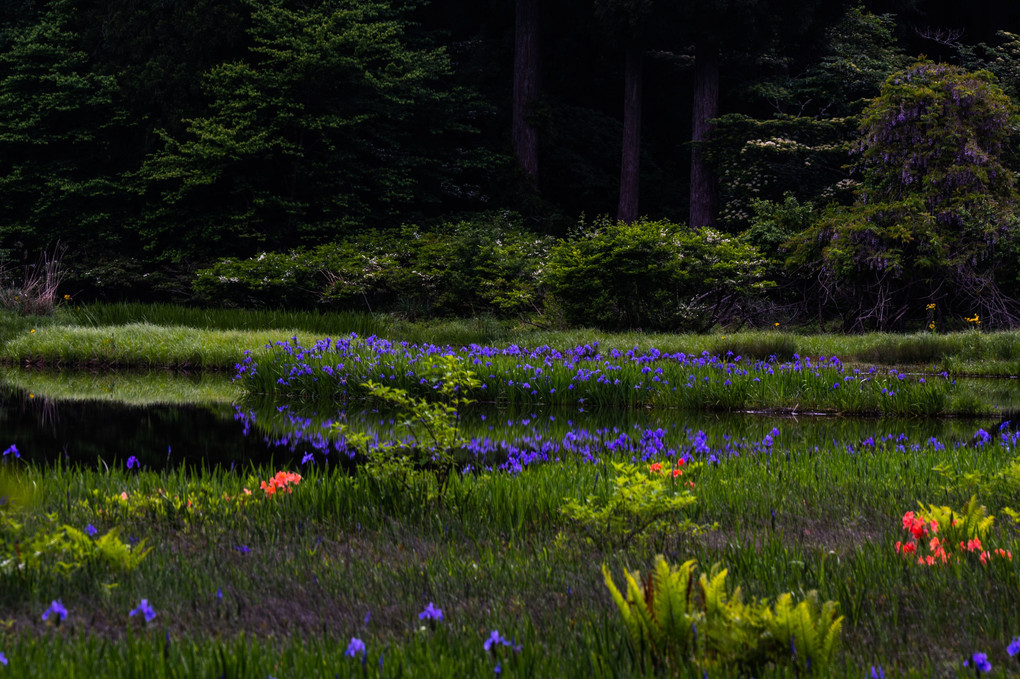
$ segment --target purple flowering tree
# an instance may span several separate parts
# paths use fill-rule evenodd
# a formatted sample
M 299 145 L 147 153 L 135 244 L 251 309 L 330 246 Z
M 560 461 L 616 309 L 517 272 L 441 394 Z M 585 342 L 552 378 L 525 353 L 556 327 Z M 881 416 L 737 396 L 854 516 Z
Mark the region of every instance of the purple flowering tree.
M 1009 138 L 1018 124 L 1014 106 L 988 71 L 967 72 L 955 66 L 923 61 L 890 76 L 878 95 L 864 111 L 859 142 L 854 150 L 860 182 L 854 206 L 830 210 L 814 231 L 801 237 L 799 257 L 818 257 L 823 264 L 820 279 L 829 298 L 841 304 L 845 327 L 891 329 L 925 317 L 926 305 L 935 303 L 942 318 L 977 314 L 991 326 L 1014 326 L 1020 319 L 1020 307 L 1001 292 L 994 281 L 998 254 L 997 245 L 1016 223 L 1014 212 L 1018 197 L 1015 174 L 1004 164 Z

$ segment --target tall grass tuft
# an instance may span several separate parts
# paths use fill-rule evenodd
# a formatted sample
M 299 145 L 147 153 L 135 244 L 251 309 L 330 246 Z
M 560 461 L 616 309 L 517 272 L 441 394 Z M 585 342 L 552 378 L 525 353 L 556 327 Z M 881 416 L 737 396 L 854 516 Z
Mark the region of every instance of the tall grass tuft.
M 61 269 L 61 258 L 63 250 L 58 244 L 51 253 L 43 252 L 35 264 L 26 267 L 20 276 L 9 271 L 0 263 L 0 308 L 16 312 L 24 316 L 46 316 L 53 312 L 58 302 L 58 289 L 64 275 Z

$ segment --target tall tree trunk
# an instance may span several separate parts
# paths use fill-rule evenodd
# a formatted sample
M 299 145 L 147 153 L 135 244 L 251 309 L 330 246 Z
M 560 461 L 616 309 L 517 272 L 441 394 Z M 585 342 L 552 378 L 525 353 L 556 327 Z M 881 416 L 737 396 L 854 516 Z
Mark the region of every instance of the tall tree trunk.
M 625 56 L 624 109 L 621 167 L 618 210 L 617 215 L 618 220 L 628 223 L 635 221 L 638 217 L 639 193 L 639 173 L 641 138 L 642 92 L 642 81 L 643 77 L 641 49 L 635 41 L 627 46 Z
M 538 188 L 538 131 L 529 119 L 531 111 L 540 94 L 539 14 L 539 0 L 516 0 L 515 41 L 512 123 L 512 139 L 513 149 L 522 169 L 534 188 Z
M 715 179 L 705 161 L 700 145 L 709 138 L 713 126 L 709 124 L 709 120 L 718 116 L 719 80 L 719 45 L 714 39 L 706 37 L 698 41 L 695 54 L 693 118 L 691 169 L 690 184 L 690 213 L 689 226 L 695 228 L 714 225 L 716 210 L 716 194 Z

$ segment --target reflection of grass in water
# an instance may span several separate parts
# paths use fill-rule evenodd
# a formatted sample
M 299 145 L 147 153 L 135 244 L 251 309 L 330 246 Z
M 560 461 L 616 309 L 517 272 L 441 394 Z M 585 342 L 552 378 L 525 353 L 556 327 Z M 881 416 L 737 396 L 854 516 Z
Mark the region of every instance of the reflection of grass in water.
M 0 382 L 26 391 L 38 397 L 77 401 L 110 401 L 134 405 L 175 404 L 229 403 L 236 399 L 238 391 L 229 376 L 221 374 L 202 374 L 184 375 L 167 372 L 136 373 L 16 370 L 0 371 Z

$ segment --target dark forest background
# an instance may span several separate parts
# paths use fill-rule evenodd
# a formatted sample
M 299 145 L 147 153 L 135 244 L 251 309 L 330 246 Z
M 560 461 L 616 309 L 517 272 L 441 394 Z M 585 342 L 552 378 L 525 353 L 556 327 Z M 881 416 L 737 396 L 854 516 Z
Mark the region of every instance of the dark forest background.
M 1015 189 L 1020 52 L 1020 7 L 1010 1 L 845 0 L 180 0 L 139 3 L 132 0 L 0 0 L 0 270 L 7 286 L 30 274 L 43 253 L 59 253 L 65 273 L 63 290 L 79 299 L 171 300 L 194 303 L 386 310 L 411 317 L 483 313 L 555 323 L 669 329 L 706 328 L 719 322 L 765 326 L 780 322 L 841 329 L 965 327 L 975 317 L 994 328 L 1020 323 Z

